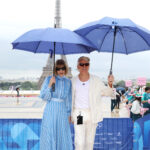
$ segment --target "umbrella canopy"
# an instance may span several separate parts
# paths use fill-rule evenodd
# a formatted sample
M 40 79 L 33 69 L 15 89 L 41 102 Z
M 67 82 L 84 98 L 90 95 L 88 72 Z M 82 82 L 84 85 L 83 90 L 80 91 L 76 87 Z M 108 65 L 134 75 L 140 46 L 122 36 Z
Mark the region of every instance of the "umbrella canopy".
M 123 87 L 117 87 L 116 90 L 117 92 L 121 91 L 121 92 L 125 93 L 126 89 Z
M 23 50 L 35 53 L 54 53 L 54 44 L 55 46 L 55 54 L 64 54 L 62 55 L 70 54 L 85 53 L 89 53 L 95 50 L 97 48 L 87 40 L 84 38 L 75 33 L 74 32 L 67 29 L 53 28 L 47 28 L 45 29 L 35 29 L 28 32 L 27 32 L 15 40 L 12 44 L 13 45 L 13 49 L 16 49 Z
M 22 85 L 17 85 L 15 88 L 16 90 L 20 88 L 21 86 Z
M 107 17 L 104 17 L 104 18 L 98 21 L 92 22 L 85 25 L 76 30 L 75 31 L 75 32 L 91 41 L 97 48 L 99 52 L 111 52 L 112 54 L 111 71 L 112 69 L 113 57 L 113 53 L 118 53 L 127 54 L 127 55 L 132 53 L 139 52 L 146 50 L 150 50 L 150 32 L 147 30 L 137 25 L 129 19 L 119 19 Z

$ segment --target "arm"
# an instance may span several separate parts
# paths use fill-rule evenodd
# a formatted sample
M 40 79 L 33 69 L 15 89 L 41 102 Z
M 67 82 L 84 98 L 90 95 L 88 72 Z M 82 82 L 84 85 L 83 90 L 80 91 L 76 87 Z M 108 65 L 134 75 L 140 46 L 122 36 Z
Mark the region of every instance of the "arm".
M 102 93 L 102 96 L 108 96 L 113 97 L 114 96 L 113 87 L 112 89 L 113 85 L 114 79 L 113 75 L 109 75 L 108 78 L 108 85 L 110 86 L 106 87 L 103 83 L 103 86 L 101 82 L 102 87 L 101 89 Z
M 49 82 L 51 78 L 52 77 L 47 77 L 44 82 L 43 84 L 40 92 L 40 96 L 39 97 L 46 101 L 50 100 L 51 98 L 52 93 L 52 89 L 53 88 L 49 87 Z
M 142 99 L 142 103 L 147 103 L 148 101 L 147 102 L 146 98 L 147 100 L 146 95 L 144 92 Z

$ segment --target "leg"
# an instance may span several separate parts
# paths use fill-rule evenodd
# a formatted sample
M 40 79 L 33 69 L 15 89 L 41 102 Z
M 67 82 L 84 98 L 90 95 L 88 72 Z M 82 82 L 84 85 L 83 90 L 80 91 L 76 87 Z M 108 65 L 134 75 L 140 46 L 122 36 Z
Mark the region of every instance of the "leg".
M 75 124 L 74 126 L 75 132 L 75 150 L 84 150 L 85 148 L 85 125 L 84 124 L 80 125 Z
M 112 112 L 115 107 L 116 105 L 116 100 L 112 99 L 111 102 L 111 110 Z
M 113 110 L 113 100 L 111 100 L 111 113 Z
M 96 130 L 97 124 L 94 124 L 90 122 L 86 124 L 85 129 L 85 149 L 83 150 L 93 150 L 95 137 Z

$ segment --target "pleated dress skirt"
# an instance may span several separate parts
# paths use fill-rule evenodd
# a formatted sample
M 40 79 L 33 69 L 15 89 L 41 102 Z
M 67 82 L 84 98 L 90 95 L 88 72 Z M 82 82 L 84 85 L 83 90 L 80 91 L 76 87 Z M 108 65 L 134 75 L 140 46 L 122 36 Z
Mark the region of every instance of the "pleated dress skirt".
M 64 102 L 48 101 L 45 108 L 43 116 L 41 128 L 40 143 L 40 150 L 73 150 L 72 141 L 72 139 L 70 127 L 68 119 L 66 107 Z

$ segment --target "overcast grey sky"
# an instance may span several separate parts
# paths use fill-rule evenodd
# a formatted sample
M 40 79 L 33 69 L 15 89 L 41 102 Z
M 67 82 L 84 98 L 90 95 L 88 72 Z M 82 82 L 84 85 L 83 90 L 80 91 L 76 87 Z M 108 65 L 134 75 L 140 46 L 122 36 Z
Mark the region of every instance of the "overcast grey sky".
M 19 77 L 23 76 L 27 77 L 31 76 L 35 77 L 39 77 L 42 73 L 42 69 L 46 64 L 47 59 L 48 55 L 44 54 L 34 54 L 27 52 L 22 51 L 12 50 L 11 43 L 13 41 L 19 36 L 25 32 L 33 29 L 38 28 L 53 27 L 54 21 L 55 4 L 55 0 L 4 0 L 0 2 L 0 76 L 7 78 Z M 106 16 L 118 18 L 130 18 L 133 22 L 150 30 L 150 15 L 149 11 L 150 1 L 148 0 L 61 0 L 61 6 L 62 27 L 67 28 L 73 30 L 89 22 L 93 21 L 98 20 Z M 150 78 L 150 51 L 140 53 L 128 55 L 115 54 L 113 71 L 116 78 L 127 79 L 136 78 L 140 76 Z M 100 54 L 95 52 L 89 55 L 91 59 L 91 72 L 101 77 L 106 77 L 109 72 L 110 66 L 110 61 L 111 55 L 107 53 L 102 53 Z M 81 55 L 67 55 L 68 62 L 72 69 L 74 75 L 77 74 L 76 67 L 76 60 Z

